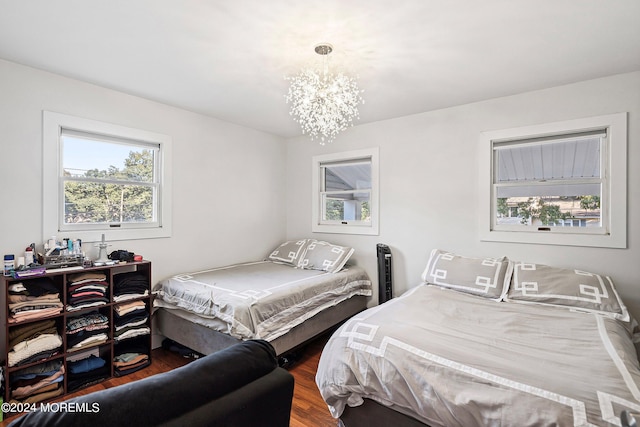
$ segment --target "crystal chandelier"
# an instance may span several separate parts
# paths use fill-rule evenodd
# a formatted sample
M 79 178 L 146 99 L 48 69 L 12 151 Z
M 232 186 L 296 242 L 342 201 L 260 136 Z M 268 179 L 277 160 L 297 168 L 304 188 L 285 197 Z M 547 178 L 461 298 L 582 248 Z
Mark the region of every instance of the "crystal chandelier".
M 333 50 L 332 46 L 328 44 L 322 44 L 315 47 L 315 52 L 324 57 L 322 74 L 316 70 L 307 68 L 301 70 L 298 74 L 286 78 L 291 82 L 286 98 L 286 102 L 291 104 L 290 114 L 301 126 L 303 134 L 308 134 L 312 140 L 319 138 L 321 145 L 333 141 L 339 132 L 346 130 L 348 126 L 353 126 L 354 119 L 359 119 L 358 105 L 365 102 L 360 95 L 361 91 L 358 86 L 356 79 L 340 73 L 334 74 L 328 72 L 327 57 Z

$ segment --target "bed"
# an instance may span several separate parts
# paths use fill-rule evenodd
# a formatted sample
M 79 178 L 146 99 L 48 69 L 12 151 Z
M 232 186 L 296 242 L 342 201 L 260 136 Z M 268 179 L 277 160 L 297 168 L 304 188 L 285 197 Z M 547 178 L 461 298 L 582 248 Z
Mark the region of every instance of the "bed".
M 363 268 L 346 264 L 353 253 L 352 248 L 313 239 L 301 239 L 285 242 L 272 251 L 265 260 L 232 265 L 176 275 L 160 282 L 154 288 L 154 315 L 159 333 L 202 354 L 209 354 L 246 339 L 265 339 L 273 345 L 278 355 L 283 355 L 366 308 L 367 302 L 372 293 L 370 279 Z
M 634 342 L 638 338 L 637 325 L 629 315 L 610 278 L 591 273 L 501 259 L 473 259 L 434 249 L 423 275 L 423 282 L 401 296 L 354 316 L 332 335 L 322 353 L 316 377 L 316 383 L 332 414 L 346 427 L 386 425 L 419 426 L 620 426 L 620 415 L 623 410 L 638 412 L 640 408 L 640 370 Z

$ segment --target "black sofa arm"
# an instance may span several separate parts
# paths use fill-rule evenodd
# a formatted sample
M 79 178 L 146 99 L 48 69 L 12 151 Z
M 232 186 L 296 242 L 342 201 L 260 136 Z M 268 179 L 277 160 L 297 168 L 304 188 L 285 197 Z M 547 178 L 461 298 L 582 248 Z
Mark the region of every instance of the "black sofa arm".
M 29 426 L 72 427 L 95 427 L 134 426 L 186 425 L 190 427 L 224 425 L 259 425 L 288 426 L 293 392 L 293 378 L 290 373 L 278 368 L 274 348 L 264 340 L 253 340 L 240 343 L 202 358 L 180 368 L 140 380 L 64 401 L 76 411 L 40 412 L 31 412 L 11 423 L 11 427 Z M 274 423 L 270 422 L 273 413 Z
M 242 387 L 192 411 L 162 425 L 164 427 L 202 426 L 221 427 L 289 427 L 294 384 L 293 376 L 287 371 L 281 368 L 277 368 L 270 373 Z

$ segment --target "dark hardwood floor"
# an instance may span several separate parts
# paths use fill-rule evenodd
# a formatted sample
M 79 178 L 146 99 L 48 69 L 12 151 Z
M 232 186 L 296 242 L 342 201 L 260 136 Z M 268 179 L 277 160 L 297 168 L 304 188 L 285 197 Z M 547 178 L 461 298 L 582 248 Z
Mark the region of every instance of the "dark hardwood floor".
M 331 417 L 327 407 L 320 395 L 315 383 L 315 375 L 321 352 L 329 336 L 325 334 L 310 343 L 296 353 L 297 358 L 295 363 L 288 369 L 295 378 L 294 396 L 292 406 L 290 427 L 314 427 L 337 426 L 337 420 Z M 192 359 L 184 358 L 173 352 L 159 348 L 152 351 L 152 364 L 148 367 L 124 377 L 114 378 L 71 394 L 54 401 L 60 401 L 72 397 L 86 394 L 140 379 L 171 370 L 189 363 Z M 6 427 L 16 416 L 0 421 L 0 427 Z
M 331 415 L 326 404 L 322 398 L 315 383 L 315 376 L 322 350 L 328 339 L 331 334 L 324 334 L 310 343 L 299 352 L 299 359 L 289 370 L 295 378 L 295 383 L 290 425 L 292 427 L 314 427 L 337 426 L 338 422 Z

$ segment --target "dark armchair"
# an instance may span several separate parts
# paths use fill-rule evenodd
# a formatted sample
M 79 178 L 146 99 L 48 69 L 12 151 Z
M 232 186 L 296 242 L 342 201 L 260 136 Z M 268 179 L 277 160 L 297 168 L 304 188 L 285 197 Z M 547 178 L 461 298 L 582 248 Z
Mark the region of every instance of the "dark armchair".
M 86 395 L 66 400 L 66 410 L 54 412 L 31 412 L 11 423 L 10 427 L 29 426 L 80 426 L 84 427 L 143 426 L 280 426 L 284 427 L 289 425 L 294 380 L 292 374 L 278 367 L 274 349 L 265 341 L 255 340 L 240 343 L 202 358 L 175 370 Z

